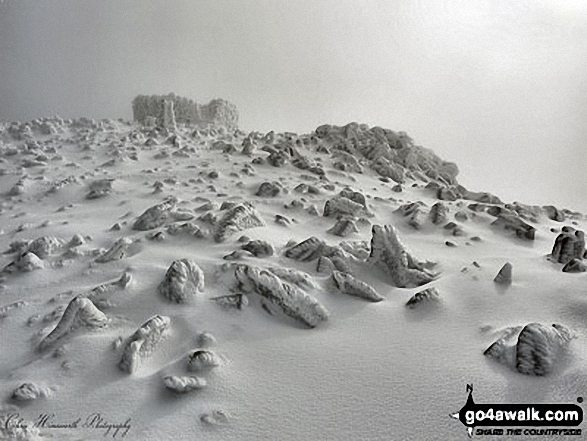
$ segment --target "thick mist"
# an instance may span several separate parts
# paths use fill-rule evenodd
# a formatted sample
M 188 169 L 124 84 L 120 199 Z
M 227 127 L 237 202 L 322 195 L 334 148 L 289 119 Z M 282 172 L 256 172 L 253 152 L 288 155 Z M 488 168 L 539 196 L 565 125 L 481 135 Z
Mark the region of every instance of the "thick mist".
M 547 204 L 587 211 L 585 180 L 587 125 L 587 4 L 580 0 L 556 1 L 397 1 L 252 1 L 54 0 L 5 0 L 0 3 L 0 121 L 23 120 L 58 114 L 64 117 L 131 118 L 130 102 L 136 94 L 174 92 L 205 102 L 220 96 L 238 105 L 242 129 L 308 132 L 323 123 L 344 124 L 353 120 L 409 132 L 416 141 L 461 166 L 460 182 L 472 189 L 494 192 L 505 200 Z

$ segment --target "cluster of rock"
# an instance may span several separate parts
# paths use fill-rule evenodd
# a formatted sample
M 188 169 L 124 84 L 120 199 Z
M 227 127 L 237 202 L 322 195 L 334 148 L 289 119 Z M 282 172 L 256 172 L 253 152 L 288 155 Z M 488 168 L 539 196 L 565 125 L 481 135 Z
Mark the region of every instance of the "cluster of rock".
M 207 104 L 199 104 L 190 99 L 177 96 L 173 93 L 166 95 L 138 95 L 132 102 L 134 120 L 144 125 L 151 126 L 159 126 L 171 129 L 175 128 L 177 124 L 184 124 L 192 126 L 220 126 L 230 129 L 238 129 L 238 112 L 235 106 L 227 101 L 220 99 L 215 99 Z
M 424 180 L 433 179 L 447 185 L 455 184 L 459 168 L 453 163 L 443 161 L 430 150 L 414 144 L 407 134 L 401 132 L 397 133 L 391 130 L 378 127 L 369 128 L 366 124 L 350 123 L 345 126 L 323 125 L 316 129 L 315 133 L 323 145 L 334 153 L 343 152 L 355 158 L 363 157 L 368 160 L 371 169 L 384 178 L 388 178 L 398 183 L 403 183 L 407 177 L 416 178 L 422 176 Z M 349 161 L 347 157 L 339 155 L 338 163 L 344 164 L 342 168 L 358 169 L 360 165 L 354 161 Z
M 587 256 L 587 251 L 585 248 L 585 236 L 584 232 L 580 230 L 576 230 L 572 227 L 568 226 L 564 226 L 561 232 L 556 239 L 550 256 L 554 261 L 565 265 L 562 270 L 564 272 L 583 272 L 587 271 L 587 265 L 583 261 Z

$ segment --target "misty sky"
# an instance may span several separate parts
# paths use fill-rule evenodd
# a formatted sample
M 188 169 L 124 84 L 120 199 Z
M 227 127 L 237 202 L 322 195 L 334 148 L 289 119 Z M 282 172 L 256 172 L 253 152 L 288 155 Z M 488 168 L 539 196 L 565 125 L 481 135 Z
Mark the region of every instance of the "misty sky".
M 587 211 L 587 1 L 581 0 L 265 0 L 93 0 L 0 0 L 0 121 L 26 120 L 57 114 L 63 117 L 131 118 L 131 100 L 135 95 L 174 92 L 203 103 L 220 96 L 238 105 L 243 130 L 310 132 L 322 123 L 344 124 L 356 121 L 408 132 L 416 142 L 432 149 L 443 158 L 456 162 L 461 170 L 459 181 L 472 190 L 491 191 L 507 201 L 548 204 Z

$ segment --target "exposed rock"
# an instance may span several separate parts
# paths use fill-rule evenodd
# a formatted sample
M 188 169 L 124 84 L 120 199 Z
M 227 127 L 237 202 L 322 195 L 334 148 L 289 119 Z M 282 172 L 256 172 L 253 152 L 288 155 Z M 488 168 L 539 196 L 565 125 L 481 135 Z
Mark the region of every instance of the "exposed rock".
M 348 198 L 340 196 L 327 200 L 324 207 L 324 216 L 326 217 L 355 216 L 364 209 L 364 206 Z
M 169 317 L 157 315 L 147 320 L 126 342 L 121 359 L 118 365 L 121 370 L 129 373 L 133 373 L 137 370 L 142 359 L 152 355 L 157 346 L 163 338 L 171 322 Z
M 284 281 L 290 283 L 294 284 L 303 289 L 316 289 L 317 287 L 310 275 L 302 271 L 297 270 L 292 268 L 280 267 L 271 267 L 267 269 L 272 273 L 277 276 Z
M 402 214 L 408 218 L 407 222 L 412 228 L 418 229 L 422 227 L 425 222 L 425 213 L 423 209 L 424 203 L 417 201 L 417 202 L 406 204 L 401 207 L 396 211 Z
M 248 297 L 244 294 L 233 294 L 229 295 L 226 295 L 214 297 L 209 300 L 211 300 L 223 307 L 228 308 L 240 310 L 244 307 L 248 306 Z
M 358 232 L 355 222 L 351 219 L 346 219 L 342 218 L 337 221 L 337 223 L 326 232 L 341 237 L 346 237 L 354 233 Z
M 570 260 L 562 269 L 563 272 L 573 273 L 577 273 L 586 272 L 587 270 L 587 263 L 586 263 L 579 259 L 573 258 L 575 259 Z
M 272 152 L 267 158 L 267 162 L 271 165 L 275 167 L 282 167 L 286 164 L 287 157 L 284 153 L 280 152 Z
M 157 228 L 165 224 L 170 217 L 170 213 L 175 207 L 177 201 L 172 198 L 153 206 L 148 209 L 137 219 L 133 225 L 133 230 L 145 231 Z
M 89 192 L 86 196 L 86 199 L 95 199 L 103 197 L 109 195 L 112 191 L 112 186 L 114 179 L 101 179 L 91 183 L 89 186 Z
M 443 223 L 447 220 L 448 213 L 448 209 L 445 204 L 441 202 L 437 202 L 432 206 L 429 214 L 431 219 L 432 223 L 436 225 Z
M 311 237 L 289 248 L 285 251 L 285 256 L 288 258 L 300 261 L 311 261 L 319 258 L 323 256 L 330 257 L 337 252 L 337 248 L 329 246 L 324 242 L 315 237 Z
M 383 300 L 383 297 L 378 294 L 373 287 L 366 283 L 357 279 L 351 275 L 337 271 L 333 271 L 331 277 L 336 287 L 344 294 L 360 297 L 373 302 L 378 302 Z
M 163 380 L 165 387 L 170 390 L 177 393 L 186 393 L 195 390 L 201 389 L 207 386 L 207 381 L 203 378 L 192 376 L 166 376 Z
M 296 287 L 284 282 L 277 276 L 268 271 L 244 265 L 237 265 L 235 268 L 235 277 L 239 284 L 245 291 L 257 293 L 261 299 L 268 301 L 280 309 L 281 313 L 292 318 L 297 321 L 310 328 L 317 326 L 321 322 L 327 320 L 329 314 L 324 307 L 313 297 Z M 268 307 L 267 303 L 263 303 Z
M 30 242 L 26 248 L 26 250 L 33 253 L 40 258 L 43 259 L 55 253 L 65 246 L 65 241 L 62 240 L 55 237 L 45 236 L 44 237 L 40 237 Z
M 200 416 L 200 420 L 203 424 L 210 425 L 223 425 L 229 423 L 230 416 L 225 412 L 221 410 L 215 410 L 211 412 L 204 413 Z
M 259 187 L 256 193 L 256 196 L 265 197 L 274 197 L 280 194 L 281 190 L 281 186 L 277 183 L 263 182 Z
M 250 203 L 245 203 L 243 204 L 239 204 L 228 210 L 218 224 L 215 232 L 214 233 L 214 240 L 217 242 L 222 242 L 235 233 L 244 230 L 265 225 L 265 223 L 255 208 Z
M 511 264 L 512 263 L 506 262 L 503 266 L 498 273 L 494 279 L 494 282 L 504 285 L 508 285 L 512 283 L 512 272 L 513 268 Z
M 417 261 L 406 249 L 401 242 L 394 227 L 390 225 L 383 226 L 375 225 L 372 228 L 371 252 L 367 262 L 381 269 L 389 275 L 394 285 L 398 287 L 410 287 L 419 286 L 428 283 L 434 279 L 433 275 L 428 272 L 424 267 L 432 265 Z
M 492 224 L 492 225 L 503 228 L 510 231 L 514 231 L 518 237 L 531 240 L 534 240 L 535 236 L 536 229 L 519 218 L 513 215 L 500 214 L 498 218 Z
M 551 256 L 556 262 L 565 264 L 574 259 L 582 259 L 585 251 L 585 241 L 584 232 L 573 228 L 569 226 L 564 226 L 560 235 L 557 237 L 552 251 Z
M 554 369 L 558 360 L 563 354 L 573 336 L 570 330 L 562 325 L 554 324 L 550 326 L 537 323 L 529 323 L 521 331 L 519 327 L 511 328 L 499 339 L 490 346 L 483 354 L 523 374 L 537 376 L 543 376 L 551 373 Z M 518 334 L 517 343 L 511 342 Z
M 413 309 L 422 304 L 427 303 L 436 302 L 440 300 L 440 295 L 437 289 L 433 287 L 426 289 L 417 293 L 409 299 L 407 303 L 406 302 L 406 307 Z
M 30 382 L 27 382 L 22 384 L 17 388 L 13 392 L 11 398 L 17 401 L 32 401 L 40 398 L 49 396 L 50 392 L 48 389 L 40 387 L 34 383 Z
M 405 179 L 405 172 L 404 168 L 400 165 L 396 163 L 390 162 L 386 157 L 380 156 L 372 163 L 372 167 L 380 176 L 387 177 L 399 184 L 404 183 Z
M 249 252 L 256 257 L 263 258 L 272 256 L 274 253 L 274 247 L 269 243 L 265 241 L 259 240 L 253 240 L 255 241 L 250 241 L 245 244 L 241 246 L 241 249 Z
M 546 326 L 538 323 L 532 323 L 525 326 L 519 335 L 516 347 L 516 368 L 518 372 L 529 375 L 542 376 L 550 373 L 553 369 L 557 360 L 571 338 L 570 332 L 566 327 L 559 325 Z
M 442 187 L 440 188 L 439 188 L 436 195 L 438 199 L 442 200 L 451 201 L 455 201 L 460 198 L 460 195 L 453 190 L 455 189 Z
M 119 260 L 127 257 L 130 253 L 129 249 L 133 242 L 130 238 L 122 237 L 115 242 L 108 250 L 96 258 L 96 262 L 100 263 L 104 263 L 115 260 Z
M 45 268 L 42 260 L 32 252 L 26 252 L 19 255 L 12 264 L 9 264 L 7 269 L 10 269 L 13 265 L 15 269 L 22 271 L 29 272 L 38 269 Z
M 201 349 L 192 353 L 188 358 L 188 362 L 187 366 L 189 371 L 194 372 L 199 372 L 204 371 L 215 368 L 221 365 L 221 360 L 219 356 L 212 351 L 208 350 Z
M 169 301 L 177 303 L 184 303 L 188 301 L 204 290 L 204 273 L 194 261 L 190 259 L 182 259 L 174 261 L 166 272 L 164 281 L 159 285 L 158 289 L 159 293 L 165 297 Z
M 44 350 L 51 346 L 57 341 L 74 330 L 80 328 L 94 329 L 103 327 L 107 325 L 108 319 L 105 314 L 98 309 L 91 300 L 82 295 L 76 297 L 70 301 L 67 307 L 63 313 L 60 320 L 53 330 L 42 340 L 38 347 L 39 350 Z
M 355 202 L 362 205 L 365 209 L 367 208 L 366 199 L 364 195 L 361 193 L 347 188 L 342 190 L 339 194 L 339 196 L 347 198 L 354 202 Z
M 566 218 L 564 213 L 553 206 L 543 206 L 543 208 L 548 218 L 555 221 L 559 222 L 563 222 L 567 219 Z
M 322 256 L 318 259 L 316 271 L 321 274 L 330 274 L 335 270 L 335 266 L 331 259 L 327 257 L 323 256 Z

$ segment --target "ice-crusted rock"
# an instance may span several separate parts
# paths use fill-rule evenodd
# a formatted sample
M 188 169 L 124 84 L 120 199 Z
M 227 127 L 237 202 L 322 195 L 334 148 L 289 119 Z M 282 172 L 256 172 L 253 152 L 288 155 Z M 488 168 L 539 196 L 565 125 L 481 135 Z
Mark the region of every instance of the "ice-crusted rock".
M 341 196 L 337 196 L 337 197 L 327 200 L 324 207 L 324 217 L 357 216 L 364 208 L 364 206 L 346 197 Z
M 420 229 L 424 224 L 426 219 L 424 210 L 425 204 L 420 201 L 410 203 L 402 206 L 396 211 L 404 215 L 407 219 L 407 224 L 416 229 Z
M 207 383 L 205 379 L 200 377 L 192 376 L 166 376 L 163 380 L 165 387 L 170 390 L 177 393 L 186 393 L 195 390 L 201 389 L 206 387 Z
M 132 373 L 137 370 L 143 358 L 150 356 L 155 350 L 157 346 L 164 337 L 166 332 L 170 325 L 171 321 L 169 317 L 157 315 L 147 320 L 135 333 L 130 336 L 126 342 L 121 359 L 118 365 L 121 370 L 125 372 Z
M 346 237 L 354 233 L 359 232 L 353 219 L 348 219 L 342 218 L 337 221 L 335 225 L 326 231 L 329 233 L 341 237 Z
M 265 223 L 255 208 L 250 203 L 243 203 L 228 209 L 217 225 L 214 234 L 214 240 L 217 242 L 222 242 L 235 233 L 244 230 L 265 225 Z
M 169 94 L 165 96 L 160 96 L 154 95 L 150 96 L 140 95 L 135 98 L 132 104 L 134 119 L 141 124 L 148 125 L 154 120 L 155 124 L 164 127 L 170 128 L 169 119 L 169 108 L 166 115 L 166 101 L 168 107 L 172 107 L 175 122 L 180 124 L 193 125 L 204 127 L 210 125 L 218 127 L 223 127 L 227 129 L 236 129 L 238 125 L 238 112 L 235 106 L 227 101 L 220 99 L 215 99 L 206 105 L 199 104 L 189 99 L 177 96 L 174 94 Z M 165 117 L 168 119 L 166 126 Z
M 377 267 L 387 273 L 390 277 L 394 285 L 398 287 L 413 287 L 422 285 L 428 283 L 434 279 L 433 275 L 427 271 L 426 266 L 431 266 L 432 264 L 418 261 L 409 253 L 401 242 L 394 227 L 390 225 L 383 226 L 377 225 L 372 226 L 371 252 L 367 262 Z
M 440 292 L 434 287 L 429 288 L 417 293 L 410 298 L 406 304 L 406 307 L 412 309 L 417 307 L 422 304 L 436 302 L 440 301 Z
M 265 197 L 274 197 L 280 194 L 281 190 L 281 186 L 277 183 L 273 182 L 263 182 L 259 187 L 256 193 L 256 196 Z
M 245 265 L 236 265 L 234 275 L 240 287 L 247 292 L 253 292 L 259 295 L 262 300 L 267 301 L 278 308 L 282 314 L 290 317 L 308 327 L 313 328 L 323 321 L 327 320 L 328 316 L 328 311 L 317 300 L 300 289 L 281 280 L 279 277 L 268 271 Z M 270 306 L 263 302 L 268 307 Z
M 80 328 L 94 329 L 106 327 L 108 320 L 105 314 L 98 309 L 91 300 L 82 295 L 80 295 L 71 300 L 62 315 L 60 320 L 53 330 L 42 340 L 38 347 L 41 351 L 46 349 L 53 345 L 56 341 L 60 339 L 74 330 Z
M 249 305 L 248 298 L 245 294 L 229 294 L 231 295 L 226 295 L 210 298 L 210 300 L 223 307 L 230 309 L 235 309 L 240 310 L 245 307 Z
M 253 256 L 261 258 L 266 257 L 271 257 L 274 253 L 274 247 L 269 243 L 265 241 L 259 240 L 248 241 L 248 242 L 241 246 L 241 249 L 247 251 L 253 255 Z
M 133 225 L 133 230 L 145 231 L 157 228 L 165 224 L 170 218 L 170 213 L 175 207 L 177 202 L 173 197 L 149 208 L 142 214 L 138 218 Z
M 573 228 L 569 226 L 564 226 L 562 231 L 556 239 L 551 254 L 551 256 L 556 262 L 565 264 L 569 262 L 573 259 L 582 259 L 585 252 L 585 239 L 584 232 Z
M 9 268 L 10 267 L 14 266 L 14 268 L 21 271 L 28 272 L 38 269 L 44 268 L 44 264 L 42 260 L 35 254 L 29 251 L 19 255 L 12 264 L 9 264 Z
M 569 343 L 574 337 L 572 333 L 567 327 L 558 324 L 548 325 L 537 323 L 529 323 L 520 332 L 518 328 L 513 328 L 489 347 L 483 354 L 514 369 L 523 374 L 537 376 L 545 376 L 553 371 L 559 358 L 564 355 Z M 518 335 L 516 343 L 510 342 Z
M 335 247 L 329 246 L 324 242 L 313 236 L 289 248 L 285 252 L 285 257 L 295 260 L 302 261 L 311 261 L 319 258 L 323 256 L 331 257 L 339 250 Z
M 119 260 L 127 257 L 130 253 L 130 248 L 133 243 L 131 239 L 126 237 L 122 237 L 115 241 L 113 245 L 106 251 L 102 254 L 96 258 L 96 262 L 100 263 L 104 263 L 115 260 Z
M 159 293 L 164 296 L 167 300 L 177 303 L 184 303 L 188 301 L 198 293 L 204 291 L 204 273 L 196 263 L 190 259 L 181 259 L 173 262 L 165 274 L 165 278 L 158 288 Z
M 373 287 L 366 283 L 357 279 L 349 274 L 334 270 L 331 276 L 336 287 L 344 294 L 355 296 L 365 299 L 372 302 L 379 302 L 383 300 L 383 297 L 378 294 Z
M 302 271 L 291 268 L 281 267 L 271 267 L 267 269 L 272 273 L 277 276 L 284 281 L 296 285 L 301 288 L 306 290 L 318 288 L 310 275 Z
M 221 410 L 212 410 L 214 411 L 204 413 L 200 415 L 200 420 L 203 424 L 215 426 L 216 425 L 223 425 L 228 423 L 230 418 L 229 414 Z
M 399 184 L 405 183 L 405 171 L 403 167 L 399 164 L 391 162 L 386 158 L 382 156 L 379 156 L 372 165 L 373 170 L 375 170 L 380 176 L 387 177 Z
M 534 227 L 526 223 L 518 217 L 514 215 L 510 214 L 506 214 L 502 213 L 498 217 L 492 224 L 492 225 L 503 228 L 507 230 L 515 232 L 518 237 L 530 240 L 534 240 L 536 231 Z
M 222 361 L 220 357 L 214 352 L 210 350 L 204 349 L 200 349 L 195 351 L 189 355 L 188 360 L 187 367 L 190 372 L 199 372 L 209 370 L 217 367 L 221 365 Z
M 86 199 L 96 199 L 104 197 L 108 195 L 112 192 L 112 185 L 115 179 L 101 179 L 93 182 L 89 185 L 89 192 L 86 196 Z
M 506 262 L 495 277 L 493 282 L 504 285 L 508 285 L 512 283 L 512 276 L 513 268 L 510 262 Z
M 565 214 L 560 210 L 553 206 L 545 206 L 541 207 L 543 208 L 548 218 L 555 221 L 560 222 L 564 222 L 566 219 Z
M 554 366 L 562 351 L 571 339 L 571 333 L 566 327 L 559 325 L 546 326 L 538 323 L 532 323 L 525 326 L 519 335 L 516 347 L 516 367 L 517 371 L 524 374 L 540 376 L 548 374 L 553 370 Z
M 335 266 L 331 259 L 327 257 L 323 256 L 320 256 L 317 263 L 316 271 L 321 274 L 330 274 L 335 270 Z
M 50 391 L 46 388 L 41 387 L 34 383 L 30 382 L 25 382 L 15 389 L 12 394 L 11 399 L 18 401 L 32 401 L 41 398 L 46 397 L 50 395 Z
M 43 259 L 55 253 L 65 246 L 65 242 L 61 239 L 50 236 L 43 236 L 45 237 L 40 237 L 30 242 L 26 248 L 26 250 L 33 253 L 40 258 Z
M 437 225 L 446 222 L 448 218 L 448 209 L 444 203 L 440 202 L 436 202 L 431 208 L 429 215 L 433 224 Z
M 574 258 L 565 264 L 565 265 L 562 269 L 563 272 L 574 273 L 579 273 L 586 272 L 587 270 L 587 263 L 579 259 Z

